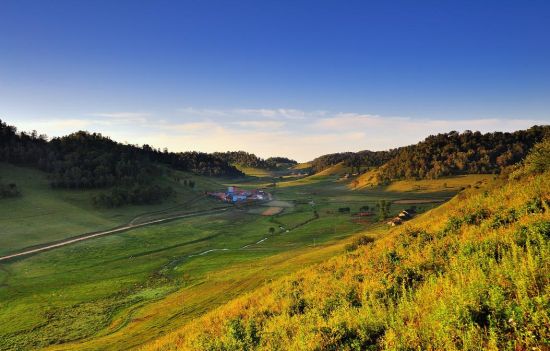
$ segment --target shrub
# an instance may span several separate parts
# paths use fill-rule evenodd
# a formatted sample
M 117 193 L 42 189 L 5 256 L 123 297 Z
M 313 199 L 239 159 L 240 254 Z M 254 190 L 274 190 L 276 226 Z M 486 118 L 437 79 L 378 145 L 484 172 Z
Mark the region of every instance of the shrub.
M 371 243 L 374 242 L 374 238 L 365 235 L 361 235 L 361 236 L 355 238 L 350 244 L 346 245 L 346 250 L 349 251 L 353 251 L 357 249 L 360 246 L 366 245 Z
M 11 198 L 20 196 L 21 194 L 16 184 L 15 183 L 5 184 L 4 184 L 0 182 L 0 199 L 3 198 Z
M 338 211 L 341 213 L 348 213 L 350 212 L 350 208 L 348 207 L 341 207 L 343 208 L 339 208 Z

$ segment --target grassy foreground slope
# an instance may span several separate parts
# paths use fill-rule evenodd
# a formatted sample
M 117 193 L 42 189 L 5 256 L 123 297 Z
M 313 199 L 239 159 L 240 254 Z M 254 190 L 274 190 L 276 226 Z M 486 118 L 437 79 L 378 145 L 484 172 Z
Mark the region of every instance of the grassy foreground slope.
M 298 196 L 295 191 L 287 191 L 288 201 L 275 201 L 246 208 L 232 208 L 224 212 L 182 219 L 78 243 L 24 258 L 0 263 L 0 350 L 34 350 L 46 348 L 50 350 L 123 350 L 142 345 L 231 300 L 264 284 L 265 280 L 278 278 L 312 263 L 322 262 L 343 249 L 342 239 L 363 229 L 365 224 L 353 222 L 350 214 L 340 214 L 337 210 L 340 204 L 319 200 L 316 208 L 320 218 L 314 217 L 314 210 L 308 203 L 306 195 Z M 259 215 L 264 209 L 284 203 L 289 204 L 282 213 L 271 216 Z M 355 194 L 360 201 L 352 204 L 353 211 L 372 200 L 370 194 Z M 346 202 L 347 193 L 335 189 L 330 192 L 339 201 Z M 332 183 L 327 183 L 320 188 L 327 189 Z M 270 227 L 276 228 L 276 233 L 270 234 Z
M 416 199 L 418 213 L 435 207 L 437 203 L 423 203 L 424 199 L 452 197 L 457 191 L 415 192 L 414 181 L 405 193 L 377 188 L 351 191 L 334 176 L 317 176 L 299 180 L 278 182 L 270 191 L 276 200 L 244 208 L 236 207 L 220 213 L 209 213 L 94 239 L 0 264 L 0 350 L 122 350 L 136 348 L 166 334 L 245 293 L 255 290 L 271 280 L 280 278 L 315 263 L 320 263 L 342 252 L 352 236 L 368 228 L 370 237 L 387 235 L 388 227 L 372 217 L 359 219 L 351 215 L 367 204 L 373 208 L 379 200 L 392 201 L 389 212 L 394 215 L 411 204 L 398 203 L 404 199 Z M 46 217 L 32 219 L 38 228 L 47 228 Z M 56 190 L 56 194 L 79 196 L 77 190 Z M 283 208 L 278 214 L 262 215 L 266 209 Z M 42 201 L 56 198 L 47 196 L 52 190 L 45 187 Z M 77 220 L 78 212 L 65 217 L 66 222 Z M 207 178 L 197 179 L 197 187 L 206 186 Z M 340 207 L 350 207 L 350 213 L 339 213 Z M 242 186 L 257 187 L 259 179 Z M 25 185 L 22 200 L 31 195 Z M 62 210 L 53 217 L 60 221 Z M 270 234 L 270 227 L 276 228 L 275 234 Z M 465 187 L 470 178 L 463 178 Z M 220 206 L 218 201 L 209 205 Z
M 145 350 L 364 350 L 372 349 L 407 350 L 547 350 L 550 346 L 550 175 L 548 164 L 549 155 L 547 147 L 541 154 L 543 159 L 537 173 L 527 169 L 517 170 L 514 177 L 503 176 L 486 187 L 466 189 L 449 202 L 397 228 L 384 238 L 275 282 L 218 309 L 147 346 Z

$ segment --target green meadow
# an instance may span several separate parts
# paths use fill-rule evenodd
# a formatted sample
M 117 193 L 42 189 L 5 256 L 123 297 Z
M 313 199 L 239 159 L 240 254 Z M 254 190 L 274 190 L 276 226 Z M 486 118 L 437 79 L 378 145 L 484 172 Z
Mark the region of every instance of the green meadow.
M 214 201 L 197 200 L 205 189 L 216 189 L 224 186 L 208 178 L 192 176 L 181 172 L 167 171 L 158 181 L 162 183 L 170 184 L 175 190 L 175 194 L 171 199 L 160 204 L 141 206 L 129 205 L 118 208 L 102 209 L 95 208 L 92 203 L 92 197 L 102 191 L 96 190 L 83 190 L 51 189 L 46 173 L 34 169 L 14 166 L 3 162 L 0 166 L 0 179 L 6 182 L 16 182 L 24 195 L 20 197 L 0 200 L 0 255 L 17 251 L 27 247 L 51 242 L 93 231 L 104 230 L 128 223 L 132 220 L 143 215 L 160 214 L 173 211 L 200 210 L 218 206 Z M 181 177 L 195 180 L 196 185 L 193 189 L 173 180 L 175 173 Z
M 196 177 L 198 185 L 194 190 L 177 184 L 177 194 L 170 202 L 152 206 L 128 206 L 117 209 L 101 210 L 91 207 L 91 191 L 50 190 L 44 175 L 37 171 L 2 165 L 1 177 L 6 180 L 16 179 L 23 193 L 21 198 L 0 200 L 2 254 L 92 231 L 114 227 L 131 221 L 136 218 L 154 218 L 176 212 L 204 210 L 202 215 L 149 226 L 82 242 L 0 264 L 0 350 L 63 349 L 116 350 L 135 347 L 162 335 L 170 330 L 276 278 L 324 260 L 342 250 L 353 234 L 367 230 L 372 237 L 383 237 L 388 230 L 387 226 L 371 217 L 358 220 L 351 215 L 364 205 L 374 207 L 379 200 L 395 201 L 401 199 L 447 199 L 457 191 L 442 186 L 416 193 L 412 184 L 398 192 L 381 187 L 352 191 L 335 176 L 316 176 L 279 183 L 269 190 L 275 198 L 271 203 L 232 207 L 223 213 L 210 214 L 207 209 L 222 206 L 219 202 L 205 198 L 191 202 L 205 190 L 215 190 L 233 182 L 221 180 L 214 182 L 205 178 Z M 240 186 L 257 187 L 265 184 L 263 179 L 250 178 Z M 275 215 L 261 216 L 263 209 L 282 205 L 282 211 Z M 429 202 L 416 204 L 418 212 L 424 212 L 439 204 Z M 389 209 L 393 215 L 411 205 L 393 203 Z M 464 187 L 479 180 L 466 177 L 462 179 Z M 350 207 L 350 213 L 339 213 L 340 207 Z M 168 173 L 161 181 L 174 183 Z

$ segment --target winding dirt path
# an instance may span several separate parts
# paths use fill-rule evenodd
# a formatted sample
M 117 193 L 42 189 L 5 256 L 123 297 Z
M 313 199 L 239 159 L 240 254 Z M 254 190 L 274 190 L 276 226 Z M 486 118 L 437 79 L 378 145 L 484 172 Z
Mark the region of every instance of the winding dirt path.
M 63 240 L 58 242 L 47 244 L 31 249 L 0 257 L 0 262 L 49 250 L 98 237 L 130 230 L 161 223 L 177 219 L 213 214 L 224 212 L 230 209 L 230 207 L 225 207 L 223 208 L 213 209 L 189 213 L 166 217 L 137 224 L 133 224 L 134 220 L 126 225 L 103 231 L 90 233 L 84 235 Z

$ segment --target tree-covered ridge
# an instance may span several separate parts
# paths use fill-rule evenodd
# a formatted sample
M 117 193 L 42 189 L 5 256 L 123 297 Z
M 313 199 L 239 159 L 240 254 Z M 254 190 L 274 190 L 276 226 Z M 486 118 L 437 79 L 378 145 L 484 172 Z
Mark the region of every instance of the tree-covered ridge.
M 341 162 L 346 166 L 351 167 L 354 172 L 360 173 L 372 167 L 380 167 L 378 172 L 379 182 L 387 182 L 400 179 L 435 179 L 445 176 L 465 174 L 498 173 L 502 168 L 516 163 L 524 158 L 534 144 L 542 140 L 545 134 L 550 132 L 550 126 L 535 126 L 530 129 L 508 133 L 497 132 L 483 134 L 479 132 L 466 131 L 462 134 L 454 131 L 429 137 L 417 144 L 384 151 L 372 151 L 348 152 L 329 154 L 318 157 L 311 161 L 312 171 L 319 172 Z
M 393 230 L 381 240 L 357 240 L 360 246 L 355 250 L 267 285 L 218 309 L 145 347 L 144 350 L 447 350 L 547 350 L 550 344 L 550 168 L 548 168 L 548 141 L 545 147 L 537 147 L 538 155 L 527 158 L 524 165 L 505 174 L 486 187 L 467 189 L 449 202 Z
M 356 152 L 346 152 L 323 155 L 316 158 L 310 162 L 313 171 L 318 172 L 322 171 L 341 162 L 343 162 L 345 166 L 351 167 L 358 172 L 373 167 L 381 166 L 392 158 L 397 153 L 397 149 L 386 151 L 371 151 L 367 150 Z
M 147 145 L 141 147 L 134 145 L 128 145 L 116 142 L 98 133 L 90 133 L 82 131 L 48 141 L 44 135 L 38 136 L 36 132 L 31 133 L 17 132 L 16 128 L 0 121 L 0 161 L 23 165 L 33 166 L 50 173 L 52 186 L 67 188 L 98 188 L 116 185 L 129 186 L 137 184 L 149 184 L 159 171 L 158 165 L 162 164 L 180 170 L 187 171 L 202 175 L 215 176 L 242 176 L 241 172 L 218 157 L 206 153 L 194 152 L 175 153 L 154 149 Z
M 290 165 L 295 165 L 299 163 L 295 160 L 285 157 L 275 156 L 277 157 L 270 157 L 265 160 L 268 165 L 275 165 L 277 168 L 277 165 L 281 164 Z
M 246 167 L 256 168 L 270 170 L 277 169 L 279 165 L 283 163 L 285 164 L 294 165 L 298 162 L 285 157 L 272 157 L 265 159 L 259 157 L 254 154 L 243 151 L 229 151 L 225 152 L 216 152 L 212 154 L 230 164 L 238 165 Z
M 463 174 L 498 173 L 502 168 L 516 163 L 525 157 L 534 144 L 542 140 L 545 134 L 550 132 L 550 126 L 535 126 L 529 129 L 510 133 L 495 132 L 483 134 L 479 132 L 465 131 L 464 133 L 452 132 L 430 136 L 418 144 L 400 148 L 395 156 L 379 169 L 379 175 L 381 180 L 386 182 L 397 179 L 433 179 L 445 176 Z

